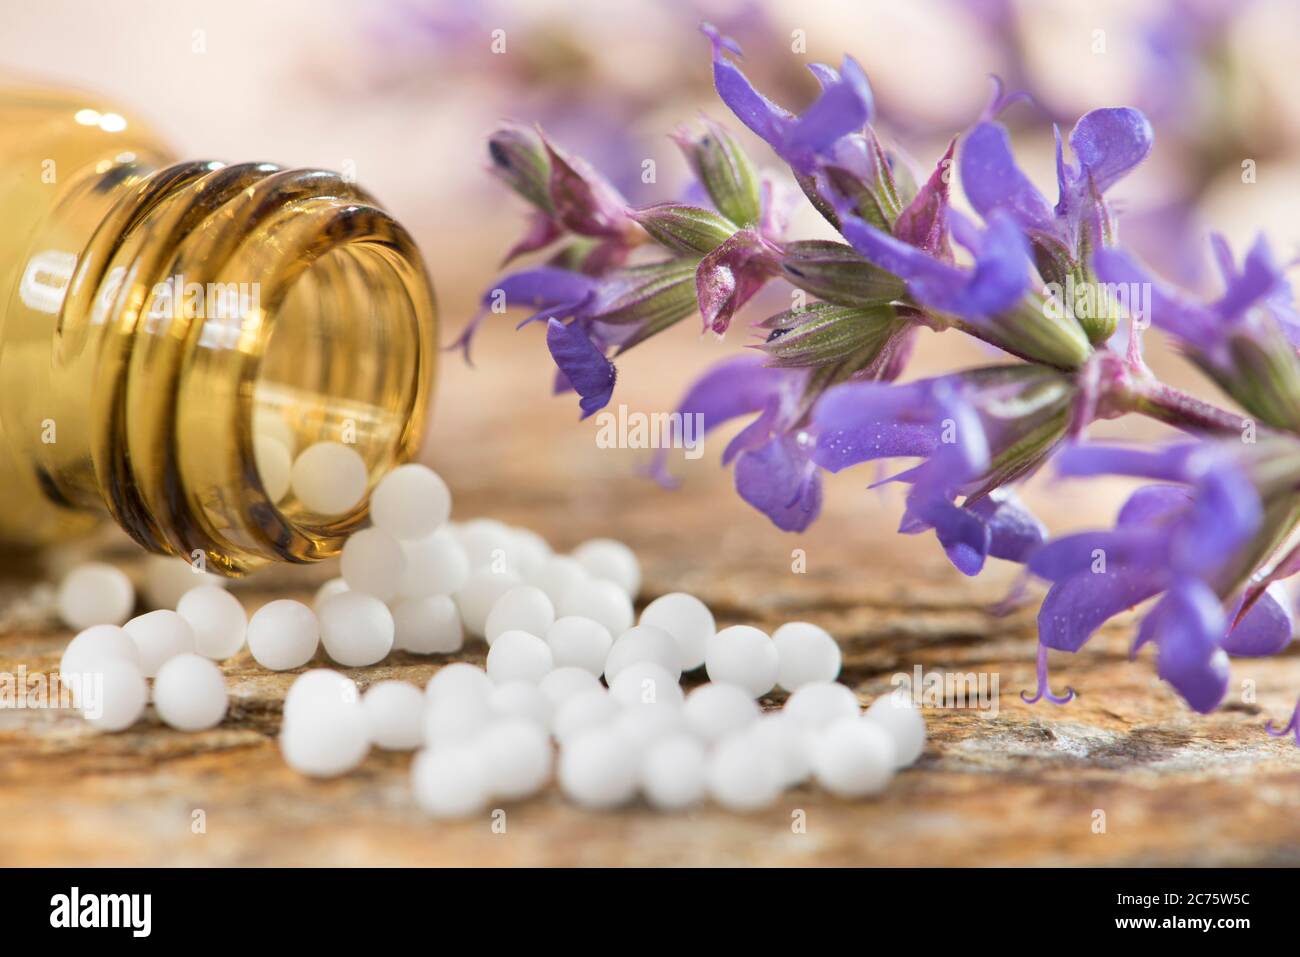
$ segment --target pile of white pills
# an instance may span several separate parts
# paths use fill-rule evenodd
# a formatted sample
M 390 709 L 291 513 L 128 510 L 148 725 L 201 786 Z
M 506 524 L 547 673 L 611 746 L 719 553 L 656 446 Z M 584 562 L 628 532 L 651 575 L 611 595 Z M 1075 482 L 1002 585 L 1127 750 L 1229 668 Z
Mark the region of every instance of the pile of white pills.
M 444 665 L 423 690 L 403 681 L 381 680 L 361 693 L 353 679 L 323 667 L 306 671 L 293 682 L 284 702 L 280 747 L 287 764 L 302 774 L 329 778 L 357 769 L 371 748 L 416 751 L 410 775 L 417 805 L 433 817 L 473 816 L 496 803 L 523 800 L 556 782 L 562 795 L 584 808 L 614 808 L 640 797 L 657 809 L 674 812 L 708 801 L 738 812 L 769 807 L 784 790 L 811 782 L 844 799 L 878 794 L 925 749 L 925 722 L 909 697 L 883 696 L 864 712 L 852 690 L 839 682 L 841 651 L 829 633 L 809 622 L 790 622 L 770 634 L 746 624 L 718 629 L 709 607 L 688 593 L 663 594 L 635 614 L 642 569 L 631 548 L 610 539 L 596 539 L 560 556 L 538 534 L 490 519 L 450 523 L 451 495 L 442 479 L 423 465 L 406 465 L 380 480 L 371 499 L 372 526 L 350 536 L 342 552 L 341 577 L 322 586 L 311 606 L 292 600 L 272 600 L 248 619 L 239 601 L 209 576 L 153 571 L 145 590 L 174 604 L 128 619 L 135 601 L 130 581 L 109 565 L 76 568 L 58 591 L 64 620 L 83 629 L 69 645 L 60 668 L 66 673 L 100 677 L 83 694 L 86 718 L 108 732 L 129 727 L 144 713 L 149 695 L 162 722 L 191 732 L 218 725 L 227 711 L 227 690 L 218 662 L 247 649 L 260 666 L 276 672 L 301 668 L 323 655 L 344 668 L 375 666 L 395 650 L 418 655 L 458 653 L 469 636 L 487 642 L 485 668 L 461 662 Z M 288 480 L 299 500 L 332 515 L 351 507 L 360 479 L 345 468 L 346 487 L 330 485 L 325 465 L 344 457 L 337 449 L 313 446 L 298 456 Z M 758 700 L 779 688 L 788 694 L 783 707 L 764 711 Z M 707 681 L 685 691 L 682 678 L 702 668 Z

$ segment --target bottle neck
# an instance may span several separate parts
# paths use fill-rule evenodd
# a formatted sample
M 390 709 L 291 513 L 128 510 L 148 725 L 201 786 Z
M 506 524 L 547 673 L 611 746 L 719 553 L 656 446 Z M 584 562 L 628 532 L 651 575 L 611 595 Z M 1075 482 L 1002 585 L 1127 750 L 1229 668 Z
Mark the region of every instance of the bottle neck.
M 318 441 L 349 444 L 367 464 L 370 486 L 418 448 L 434 376 L 436 310 L 427 274 L 412 238 L 364 192 L 334 173 L 251 164 L 187 162 L 155 170 L 117 171 L 113 190 L 121 193 L 78 256 L 53 336 L 48 401 L 64 434 L 38 448 L 49 493 L 72 506 L 103 506 L 141 546 L 189 557 L 201 551 L 212 569 L 236 575 L 274 561 L 311 562 L 337 554 L 345 537 L 365 519 L 368 494 L 347 515 L 313 515 L 282 487 L 283 467 L 265 461 L 269 441 L 289 456 Z

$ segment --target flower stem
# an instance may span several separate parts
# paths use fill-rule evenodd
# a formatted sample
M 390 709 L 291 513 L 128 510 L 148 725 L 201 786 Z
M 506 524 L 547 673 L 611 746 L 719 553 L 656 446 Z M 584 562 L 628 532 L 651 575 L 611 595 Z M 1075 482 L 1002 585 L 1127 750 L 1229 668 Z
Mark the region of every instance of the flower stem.
M 1130 410 L 1192 433 L 1229 433 L 1240 435 L 1246 427 L 1248 419 L 1239 414 L 1222 409 L 1179 390 L 1156 381 L 1132 383 L 1129 390 Z

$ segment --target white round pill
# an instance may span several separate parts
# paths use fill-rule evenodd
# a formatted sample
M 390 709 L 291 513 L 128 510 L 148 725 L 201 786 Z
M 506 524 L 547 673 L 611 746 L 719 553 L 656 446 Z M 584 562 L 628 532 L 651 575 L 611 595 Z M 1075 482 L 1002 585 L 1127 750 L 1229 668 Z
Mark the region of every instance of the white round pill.
M 463 746 L 472 743 L 496 718 L 487 699 L 476 694 L 459 690 L 452 693 L 440 694 L 427 703 L 424 715 L 424 740 L 427 748 L 434 749 Z
M 278 442 L 292 452 L 296 451 L 297 445 L 297 436 L 293 428 L 285 419 L 279 410 L 267 405 L 261 405 L 254 410 L 253 417 L 253 433 L 255 437 L 266 437 Z
M 552 602 L 541 589 L 530 585 L 523 584 L 514 586 L 502 594 L 493 605 L 485 622 L 484 637 L 490 646 L 501 633 L 512 630 L 522 630 L 538 636 L 544 636 L 555 621 L 555 611 Z
M 782 783 L 784 787 L 793 787 L 806 781 L 810 773 L 810 750 L 813 734 L 780 712 L 763 713 L 757 721 L 748 727 L 745 732 L 754 736 L 763 750 L 777 759 L 781 770 Z
M 347 773 L 360 765 L 368 754 L 370 746 L 364 714 L 358 702 L 344 704 L 321 698 L 303 701 L 301 713 L 283 723 L 280 738 L 281 753 L 287 764 L 297 772 L 314 777 L 333 777 Z
M 544 787 L 551 775 L 553 752 L 550 739 L 544 730 L 531 722 L 520 719 L 507 719 L 497 721 L 487 728 L 475 743 L 475 747 L 481 752 L 486 770 L 489 790 L 494 797 L 507 801 L 523 799 L 534 795 Z
M 614 582 L 631 598 L 635 598 L 639 591 L 641 583 L 641 571 L 640 564 L 633 550 L 623 543 L 607 538 L 598 538 L 582 543 L 573 550 L 572 555 L 592 577 Z
M 335 442 L 320 442 L 308 447 L 295 459 L 291 472 L 291 487 L 298 500 L 309 510 L 325 517 L 342 515 L 353 510 L 364 497 L 368 483 L 368 469 L 362 457 L 351 447 Z
M 574 585 L 565 595 L 557 609 L 557 615 L 561 617 L 573 616 L 590 618 L 600 623 L 613 635 L 620 635 L 632 626 L 634 619 L 634 611 L 630 597 L 616 584 L 609 581 L 592 579 Z
M 321 606 L 329 597 L 349 591 L 346 581 L 340 576 L 327 581 L 320 586 L 315 593 L 312 603 L 313 610 L 318 614 Z
M 723 629 L 708 640 L 706 648 L 706 671 L 711 681 L 734 684 L 746 689 L 756 698 L 767 694 L 775 686 L 779 664 L 776 648 L 767 634 L 751 626 L 739 625 Z
M 384 602 L 396 597 L 405 569 L 406 557 L 401 545 L 395 537 L 383 529 L 368 528 L 351 535 L 343 547 L 340 564 L 342 575 L 350 590 L 372 595 Z
M 516 562 L 516 539 L 509 526 L 496 520 L 479 518 L 465 523 L 460 529 L 460 541 L 467 552 L 472 569 L 489 568 L 498 574 L 509 573 L 519 577 L 520 571 Z
M 579 616 L 567 616 L 558 619 L 546 632 L 546 640 L 552 651 L 556 668 L 572 666 L 583 669 L 597 678 L 603 674 L 607 658 L 614 641 L 606 626 L 592 619 Z
M 140 667 L 140 653 L 135 643 L 124 629 L 116 625 L 105 624 L 92 626 L 79 632 L 67 645 L 61 659 L 59 669 L 60 674 L 70 677 L 90 673 L 98 661 L 105 658 L 114 658 L 127 661 Z
M 440 696 L 471 695 L 487 700 L 494 687 L 494 682 L 483 669 L 466 662 L 453 662 L 442 667 L 430 678 L 425 687 L 426 697 L 431 701 Z
M 624 707 L 612 722 L 613 729 L 623 735 L 631 747 L 644 755 L 651 745 L 662 738 L 687 732 L 680 702 L 657 702 Z
M 896 758 L 893 743 L 888 732 L 877 723 L 854 716 L 837 719 L 817 734 L 811 749 L 811 766 L 816 780 L 826 790 L 840 797 L 853 798 L 879 793 L 884 790 L 893 776 Z
M 406 560 L 405 569 L 398 593 L 405 597 L 419 597 L 436 594 L 451 595 L 465 586 L 469 579 L 471 570 L 468 556 L 463 547 L 451 532 L 443 528 L 424 538 L 413 541 L 401 541 Z
M 485 807 L 489 796 L 489 785 L 487 769 L 481 752 L 471 747 L 454 747 L 420 752 L 412 763 L 412 787 L 417 804 L 425 813 L 438 818 L 453 818 L 470 816 L 479 812 Z
M 229 704 L 225 678 L 221 670 L 212 660 L 194 653 L 185 653 L 169 659 L 159 670 L 153 686 L 153 701 L 159 717 L 165 724 L 182 731 L 201 731 L 217 726 L 225 716 Z
M 497 685 L 489 697 L 489 705 L 494 715 L 503 719 L 518 719 L 527 721 L 544 730 L 549 729 L 554 709 L 552 702 L 536 683 L 519 680 L 512 680 Z
M 814 682 L 803 686 L 789 697 L 781 711 L 786 717 L 798 723 L 807 730 L 817 730 L 842 717 L 856 717 L 861 710 L 855 693 L 846 686 L 835 682 Z
M 421 689 L 408 682 L 397 680 L 384 680 L 373 685 L 365 691 L 361 700 L 369 741 L 373 746 L 387 750 L 415 750 L 424 744 L 425 697 Z
M 196 652 L 196 636 L 189 622 L 177 612 L 161 609 L 133 618 L 124 625 L 123 629 L 135 645 L 139 655 L 139 668 L 146 677 L 155 677 L 164 663 L 177 655 Z
M 747 690 L 731 684 L 712 682 L 694 688 L 684 700 L 684 717 L 691 732 L 707 743 L 714 743 L 744 730 L 758 720 L 761 712 L 756 702 Z
M 907 692 L 897 690 L 876 699 L 864 714 L 865 720 L 877 723 L 889 734 L 894 745 L 897 767 L 910 766 L 919 758 L 924 749 L 926 738 L 926 725 L 920 710 Z
M 570 800 L 583 807 L 594 809 L 609 809 L 624 804 L 635 795 L 640 779 L 639 757 L 635 749 L 630 748 L 622 735 L 610 729 L 593 729 L 564 742 L 561 749 L 558 771 L 558 779 L 561 790 Z
M 538 690 L 544 695 L 554 708 L 575 695 L 602 687 L 598 678 L 588 671 L 580 667 L 570 665 L 557 667 L 541 679 L 537 686 Z
M 752 735 L 742 733 L 728 738 L 718 744 L 709 758 L 706 774 L 709 795 L 720 805 L 730 810 L 741 812 L 753 811 L 769 806 L 782 791 L 782 771 L 778 759 L 764 750 L 761 743 Z
M 480 637 L 485 634 L 487 618 L 493 606 L 502 595 L 520 582 L 517 576 L 509 572 L 497 572 L 488 567 L 483 567 L 472 572 L 463 586 L 455 592 L 453 597 L 460 611 L 462 622 L 467 632 Z
M 549 544 L 541 535 L 529 529 L 513 526 L 509 528 L 513 539 L 512 547 L 515 558 L 516 572 L 526 581 L 543 567 L 553 554 Z
M 269 670 L 278 671 L 290 670 L 303 666 L 313 658 L 319 646 L 320 632 L 317 616 L 310 608 L 300 602 L 287 599 L 272 600 L 257 610 L 248 622 L 246 636 L 250 652 L 258 663 Z
M 253 441 L 254 459 L 263 490 L 268 500 L 273 504 L 277 504 L 285 498 L 292 485 L 293 456 L 289 447 L 269 436 L 256 436 Z
M 182 596 L 193 588 L 204 586 L 226 587 L 229 580 L 202 570 L 197 566 L 180 558 L 171 556 L 151 555 L 146 562 L 143 592 L 150 609 L 174 609 Z
M 542 589 L 557 607 L 571 587 L 586 581 L 590 578 L 585 569 L 572 557 L 559 555 L 550 555 L 546 560 L 526 574 L 525 581 Z
M 86 720 L 100 730 L 110 732 L 125 730 L 134 724 L 144 712 L 148 695 L 147 683 L 139 668 L 131 662 L 122 658 L 105 657 L 95 662 L 93 674 L 72 684 L 73 702 Z
M 371 496 L 370 517 L 374 525 L 401 539 L 418 540 L 431 534 L 448 521 L 451 510 L 451 494 L 444 480 L 429 467 L 419 464 L 408 464 L 397 467 L 381 479 Z
M 327 653 L 332 660 L 347 667 L 361 667 L 371 665 L 383 660 L 392 649 L 395 628 L 392 615 L 385 603 L 372 595 L 349 591 L 332 597 L 322 604 L 319 616 L 321 639 Z
M 554 660 L 549 647 L 544 640 L 530 633 L 518 630 L 510 630 L 499 635 L 489 650 L 486 660 L 486 671 L 497 682 L 516 680 L 537 682 L 554 668 Z
M 554 735 L 560 742 L 567 742 L 580 736 L 611 725 L 621 711 L 621 705 L 602 687 L 588 691 L 582 692 L 564 701 L 556 710 L 552 725 Z
M 450 654 L 463 648 L 464 636 L 459 611 L 453 599 L 446 595 L 436 594 L 402 600 L 391 607 L 395 629 L 394 648 L 417 654 Z
M 286 724 L 305 718 L 322 709 L 344 708 L 359 705 L 360 694 L 354 681 L 341 673 L 328 669 L 319 668 L 307 671 L 297 677 L 290 686 L 282 705 L 283 719 Z
M 620 635 L 613 644 L 605 662 L 604 673 L 607 682 L 612 682 L 624 668 L 636 663 L 649 662 L 657 664 L 670 673 L 674 682 L 679 681 L 681 676 L 681 654 L 675 639 L 665 631 L 650 625 L 633 626 Z
M 60 617 L 70 628 L 81 630 L 99 624 L 121 625 L 129 618 L 135 602 L 135 594 L 131 581 L 119 568 L 103 563 L 86 563 L 75 568 L 64 577 L 58 590 L 56 602 Z
M 656 662 L 640 661 L 622 668 L 610 685 L 610 695 L 623 707 L 660 704 L 680 706 L 685 696 L 676 677 Z
M 671 635 L 677 643 L 681 656 L 682 671 L 689 671 L 704 665 L 707 643 L 717 631 L 714 616 L 703 602 L 691 595 L 679 592 L 664 595 L 649 603 L 642 612 L 639 620 L 639 624 L 657 627 Z
M 840 648 L 828 632 L 809 622 L 791 622 L 781 626 L 772 634 L 772 641 L 776 648 L 779 661 L 777 683 L 786 690 L 792 692 L 808 683 L 834 681 L 841 671 L 842 656 Z
M 642 761 L 642 788 L 649 803 L 658 810 L 675 811 L 694 805 L 703 798 L 706 786 L 706 753 L 702 745 L 688 734 L 676 734 L 655 741 L 647 748 Z
M 237 654 L 244 645 L 247 627 L 247 615 L 239 599 L 223 588 L 203 586 L 186 592 L 177 604 L 177 613 L 187 620 L 193 630 L 197 653 L 216 660 L 224 660 Z

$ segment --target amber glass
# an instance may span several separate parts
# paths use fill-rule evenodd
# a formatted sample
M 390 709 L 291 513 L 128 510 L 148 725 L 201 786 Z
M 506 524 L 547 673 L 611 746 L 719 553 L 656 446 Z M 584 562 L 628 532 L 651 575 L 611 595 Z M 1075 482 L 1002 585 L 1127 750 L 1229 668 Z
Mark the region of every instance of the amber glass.
M 83 532 L 107 513 L 146 549 L 191 557 L 202 551 L 211 569 L 237 575 L 274 561 L 309 562 L 336 555 L 346 535 L 365 519 L 368 496 L 349 514 L 325 517 L 309 513 L 291 494 L 271 501 L 253 451 L 261 429 L 297 450 L 322 440 L 348 443 L 367 461 L 370 484 L 417 451 L 434 376 L 436 310 L 429 279 L 413 239 L 368 194 L 336 173 L 249 163 L 180 162 L 126 112 L 92 95 L 0 85 L 0 502 L 0 541 L 37 546 Z

